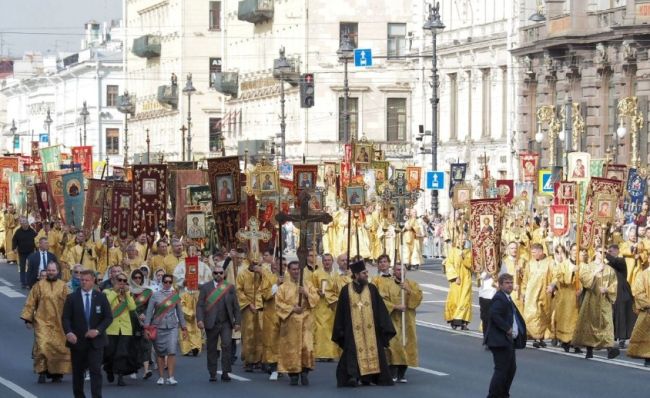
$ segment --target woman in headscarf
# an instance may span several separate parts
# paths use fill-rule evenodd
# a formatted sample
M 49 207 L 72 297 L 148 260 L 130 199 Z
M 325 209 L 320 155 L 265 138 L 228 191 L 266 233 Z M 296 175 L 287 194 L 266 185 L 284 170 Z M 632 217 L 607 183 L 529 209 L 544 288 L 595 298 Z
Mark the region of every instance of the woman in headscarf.
M 148 379 L 152 376 L 152 372 L 149 368 L 152 350 L 152 343 L 144 337 L 143 326 L 148 303 L 153 293 L 149 286 L 149 281 L 145 274 L 140 268 L 132 272 L 129 281 L 130 290 L 135 302 L 136 308 L 132 313 L 133 335 L 133 342 L 137 352 L 138 362 L 143 364 L 144 374 L 143 379 Z M 146 269 L 148 275 L 148 266 L 141 266 Z
M 162 290 L 162 278 L 165 273 L 165 269 L 163 268 L 159 268 L 155 270 L 155 271 L 152 278 L 150 280 L 150 286 L 149 286 L 152 290 L 154 292 L 158 292 L 156 291 Z
M 112 309 L 113 319 L 111 325 L 105 330 L 109 340 L 109 344 L 104 351 L 104 369 L 107 374 L 107 379 L 109 383 L 114 381 L 115 374 L 118 374 L 118 386 L 125 386 L 123 376 L 137 372 L 140 365 L 132 345 L 132 341 L 134 328 L 132 324 L 130 312 L 136 310 L 136 305 L 132 295 L 128 286 L 128 279 L 125 273 L 119 273 L 116 277 L 116 285 L 109 289 L 105 289 L 104 292 Z

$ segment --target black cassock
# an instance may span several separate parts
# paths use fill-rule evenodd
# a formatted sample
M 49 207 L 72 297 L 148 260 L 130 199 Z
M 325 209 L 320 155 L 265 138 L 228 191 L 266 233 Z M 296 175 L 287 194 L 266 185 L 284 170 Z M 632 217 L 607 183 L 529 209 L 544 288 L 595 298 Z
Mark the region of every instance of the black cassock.
M 613 257 L 607 253 L 606 257 L 609 264 L 615 271 L 617 279 L 617 294 L 616 299 L 613 305 L 614 331 L 615 338 L 619 340 L 629 340 L 637 317 L 633 309 L 634 303 L 630 285 L 627 281 L 627 264 L 624 258 L 620 257 Z
M 366 288 L 370 289 L 376 338 L 379 350 L 378 354 L 380 373 L 360 376 L 357 358 L 357 351 L 353 331 L 349 296 L 347 284 L 341 291 L 337 305 L 336 316 L 334 322 L 332 339 L 343 351 L 339 360 L 336 374 L 338 387 L 347 386 L 349 382 L 359 380 L 364 383 L 372 383 L 380 385 L 394 385 L 386 357 L 385 350 L 396 333 L 387 309 L 375 285 L 368 284 Z M 364 286 L 351 282 L 356 292 L 360 293 Z

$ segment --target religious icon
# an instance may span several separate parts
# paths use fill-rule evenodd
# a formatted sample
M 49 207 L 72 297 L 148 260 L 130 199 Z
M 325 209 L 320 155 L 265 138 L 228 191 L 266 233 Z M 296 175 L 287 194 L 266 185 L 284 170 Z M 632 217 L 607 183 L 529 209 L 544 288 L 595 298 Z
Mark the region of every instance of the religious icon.
M 420 189 L 421 181 L 421 167 L 407 167 L 406 171 L 408 178 L 407 182 L 408 188 L 411 191 Z
M 80 184 L 79 180 L 74 179 L 69 181 L 68 182 L 66 186 L 66 192 L 67 190 L 69 196 L 72 197 L 77 197 L 80 193 L 81 189 L 80 188 Z
M 384 151 L 382 150 L 376 150 L 376 149 L 372 151 L 374 155 L 373 157 L 374 161 L 383 161 L 384 159 Z
M 187 237 L 191 239 L 200 239 L 205 237 L 205 215 L 202 213 L 188 213 L 188 220 L 190 220 L 187 225 Z
M 568 154 L 568 162 L 569 166 L 568 175 L 568 179 L 571 181 L 588 181 L 590 177 L 590 170 L 588 166 L 590 163 L 590 154 L 582 152 L 572 152 Z
M 299 173 L 299 188 L 304 189 L 308 188 L 312 188 L 313 184 L 312 179 L 312 174 L 309 172 L 303 172 Z
M 350 207 L 365 206 L 365 194 L 363 186 L 348 186 L 346 191 L 347 195 L 347 205 Z
M 611 202 L 609 201 L 604 200 L 599 202 L 598 207 L 598 217 L 607 218 L 611 216 Z
M 324 168 L 324 182 L 325 186 L 330 187 L 335 187 L 336 183 L 336 175 L 337 177 L 336 168 L 337 164 L 335 163 L 325 163 Z
M 539 212 L 546 211 L 546 210 L 551 204 L 551 197 L 547 195 L 541 194 L 539 194 L 535 196 L 535 205 L 537 209 Z
M 481 226 L 480 233 L 482 234 L 486 233 L 490 234 L 495 231 L 494 230 L 494 216 L 490 214 L 491 215 L 484 215 L 480 216 L 480 222 Z
M 375 179 L 377 183 L 382 183 L 386 181 L 385 171 L 382 169 L 374 169 L 375 173 Z
M 366 164 L 370 163 L 371 159 L 372 151 L 372 146 L 368 144 L 360 144 L 356 143 L 354 147 L 354 162 L 361 164 Z
M 270 173 L 264 173 L 262 174 L 261 175 L 262 179 L 262 183 L 261 190 L 264 191 L 275 191 L 276 189 L 276 185 L 274 180 L 273 179 L 273 175 Z
M 627 169 L 628 168 L 624 165 L 607 165 L 606 168 L 605 178 L 610 179 L 612 179 L 620 181 L 624 181 Z
M 94 207 L 102 207 L 103 191 L 102 189 L 98 189 L 94 191 L 93 203 L 92 201 Z
M 142 180 L 142 194 L 145 195 L 156 195 L 157 193 L 157 189 L 156 187 L 157 183 L 156 179 L 148 179 L 148 178 Z
M 397 169 L 394 171 L 394 175 L 395 179 L 399 180 L 400 179 L 406 179 L 406 170 L 402 169 Z
M 561 229 L 565 227 L 565 215 L 563 214 L 557 214 L 557 212 L 554 216 L 553 221 L 553 227 L 556 229 Z
M 216 177 L 217 195 L 217 203 L 223 204 L 233 202 L 234 200 L 234 193 L 233 180 L 232 175 L 228 174 L 229 175 L 221 175 Z
M 573 183 L 560 183 L 559 191 L 560 195 L 560 199 L 565 200 L 575 200 L 574 185 Z
M 470 186 L 466 184 L 460 184 L 453 187 L 453 207 L 457 209 L 468 206 L 470 202 L 471 196 L 472 191 Z
M 123 195 L 125 196 L 120 196 L 120 200 L 119 207 L 121 209 L 130 209 L 130 196 L 129 196 Z

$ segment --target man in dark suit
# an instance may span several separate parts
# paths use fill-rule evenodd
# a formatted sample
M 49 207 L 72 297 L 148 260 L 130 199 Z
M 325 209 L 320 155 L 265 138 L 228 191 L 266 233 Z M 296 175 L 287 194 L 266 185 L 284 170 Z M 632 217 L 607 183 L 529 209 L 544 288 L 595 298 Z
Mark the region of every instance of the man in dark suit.
M 206 331 L 207 359 L 207 365 L 211 382 L 216 381 L 219 354 L 217 344 L 219 337 L 221 338 L 221 352 L 222 371 L 221 380 L 226 382 L 232 380 L 228 374 L 231 370 L 231 348 L 232 332 L 240 330 L 241 320 L 240 309 L 234 285 L 224 280 L 224 269 L 218 264 L 213 270 L 214 281 L 208 282 L 201 286 L 196 310 L 197 326 Z
M 22 289 L 27 289 L 28 285 L 26 269 L 26 261 L 28 256 L 34 252 L 36 246 L 34 240 L 37 234 L 30 225 L 26 217 L 22 216 L 19 218 L 20 226 L 14 233 L 12 240 L 12 249 L 17 253 L 19 260 L 19 269 L 21 285 Z
M 102 379 L 101 368 L 104 347 L 109 343 L 105 331 L 113 321 L 112 311 L 106 296 L 94 289 L 95 278 L 92 270 L 82 270 L 80 277 L 80 289 L 68 295 L 65 302 L 63 311 L 62 322 L 67 341 L 66 345 L 70 348 L 73 372 L 73 392 L 75 398 L 84 398 L 84 371 L 89 368 L 92 398 L 101 398 Z
M 494 363 L 494 372 L 490 384 L 488 398 L 504 398 L 510 396 L 509 391 L 516 372 L 516 362 L 515 349 L 526 348 L 526 325 L 510 296 L 514 286 L 513 276 L 505 273 L 500 275 L 498 281 L 499 289 L 494 296 L 490 305 L 487 331 L 485 335 L 484 342 L 492 352 Z
M 34 252 L 27 257 L 27 281 L 30 288 L 38 281 L 38 276 L 41 271 L 46 269 L 48 263 L 53 262 L 59 262 L 53 253 L 49 252 L 49 243 L 47 237 L 40 237 L 38 244 L 38 250 Z

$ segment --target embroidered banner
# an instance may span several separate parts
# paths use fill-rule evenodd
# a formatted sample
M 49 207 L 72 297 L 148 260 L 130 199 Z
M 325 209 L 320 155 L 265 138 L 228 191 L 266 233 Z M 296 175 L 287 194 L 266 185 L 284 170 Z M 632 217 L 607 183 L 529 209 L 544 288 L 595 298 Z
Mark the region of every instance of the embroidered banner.
M 76 146 L 71 149 L 73 161 L 76 164 L 80 164 L 82 170 L 86 178 L 92 178 L 93 174 L 92 165 L 92 146 Z
M 498 191 L 498 196 L 504 203 L 509 204 L 512 200 L 514 196 L 514 180 L 496 180 L 496 187 Z
M 594 177 L 591 180 L 586 197 L 583 216 L 582 235 L 580 241 L 580 247 L 587 250 L 592 244 L 593 240 L 596 235 L 596 212 L 595 195 L 611 195 L 617 198 L 620 197 L 622 189 L 622 181 Z
M 603 177 L 604 166 L 605 160 L 603 159 L 591 159 L 590 164 L 590 175 L 593 177 Z
M 64 211 L 64 206 L 63 185 L 62 176 L 69 172 L 65 170 L 58 170 L 45 173 L 45 177 L 47 185 L 48 185 L 49 195 L 52 200 L 52 214 L 57 214 L 60 219 L 64 220 L 65 216 Z
M 24 186 L 21 173 L 11 171 L 7 172 L 9 183 L 10 202 L 14 204 L 16 209 L 16 214 L 23 214 L 25 210 L 26 204 L 26 190 Z
M 9 172 L 18 172 L 19 168 L 19 157 L 0 157 L 0 204 L 8 205 L 10 200 L 9 183 Z
M 645 171 L 639 171 L 635 168 L 629 168 L 626 186 L 626 194 L 625 196 L 624 207 L 623 207 L 625 215 L 626 223 L 634 222 L 637 214 L 641 213 L 643 201 L 647 188 L 647 183 Z
M 83 219 L 84 203 L 85 192 L 84 189 L 84 177 L 82 171 L 76 171 L 62 175 L 65 216 L 65 224 L 81 228 Z
M 117 235 L 121 239 L 127 239 L 131 234 L 133 203 L 133 187 L 130 182 L 118 181 L 113 181 L 112 186 L 111 221 L 110 226 L 111 235 Z
M 565 236 L 569 230 L 569 205 L 550 205 L 550 223 L 552 232 L 554 236 L 559 237 Z
M 207 183 L 207 173 L 203 170 L 175 170 L 171 172 L 173 177 L 169 180 L 175 185 L 170 185 L 169 193 L 174 192 L 172 203 L 172 208 L 175 212 L 174 227 L 176 233 L 179 237 L 184 234 L 186 230 L 186 223 L 188 210 L 186 207 L 188 203 L 188 186 L 200 186 Z M 211 192 L 207 186 L 210 194 L 209 201 L 210 213 L 212 210 L 212 201 Z
M 103 213 L 105 188 L 105 181 L 97 179 L 89 179 L 88 184 L 87 197 L 85 203 L 84 219 L 83 222 L 84 230 L 89 231 L 93 230 L 98 224 Z
M 184 284 L 186 289 L 191 290 L 198 290 L 199 286 L 198 274 L 199 264 L 199 258 L 196 256 L 192 257 L 185 257 L 185 280 Z
M 34 184 L 35 191 L 36 195 L 36 199 L 39 212 L 42 221 L 50 221 L 50 213 L 51 215 L 50 206 L 50 200 L 49 191 L 46 183 L 42 182 Z
M 501 257 L 500 252 L 503 206 L 499 199 L 470 200 L 470 239 L 472 243 L 472 259 L 474 272 L 481 272 L 485 271 L 494 275 L 498 272 Z
M 107 232 L 111 233 L 112 210 L 113 196 L 113 182 L 106 180 L 104 186 L 105 193 L 103 197 L 101 226 L 102 236 Z
M 60 165 L 61 161 L 61 149 L 60 145 L 53 146 L 42 148 L 40 150 L 42 164 L 42 168 L 43 172 L 49 172 L 59 170 Z
M 626 182 L 627 172 L 627 166 L 618 164 L 611 164 L 605 163 L 604 167 L 603 176 L 604 178 L 622 181 Z
M 461 183 L 465 180 L 467 167 L 467 163 L 452 163 L 450 166 L 450 174 L 449 195 L 450 199 L 453 195 L 453 189 L 455 185 Z
M 135 237 L 145 232 L 151 238 L 150 242 L 154 242 L 157 231 L 161 236 L 165 234 L 166 229 L 167 191 L 167 166 L 160 164 L 150 164 L 146 165 L 133 165 L 133 194 L 134 198 L 133 219 L 133 232 Z
M 554 204 L 559 204 L 574 205 L 576 198 L 576 182 L 563 181 L 561 182 L 556 182 L 554 185 Z
M 522 152 L 519 156 L 520 161 L 520 165 L 522 172 L 521 180 L 524 182 L 535 182 L 537 177 L 536 172 L 539 158 L 539 154 L 530 152 Z
M 230 249 L 237 247 L 237 239 L 235 235 L 239 229 L 240 221 L 240 200 L 241 190 L 239 157 L 234 156 L 230 157 L 225 157 L 208 159 L 208 165 L 209 183 L 212 191 L 213 205 L 213 210 L 218 238 L 222 244 L 222 248 Z

